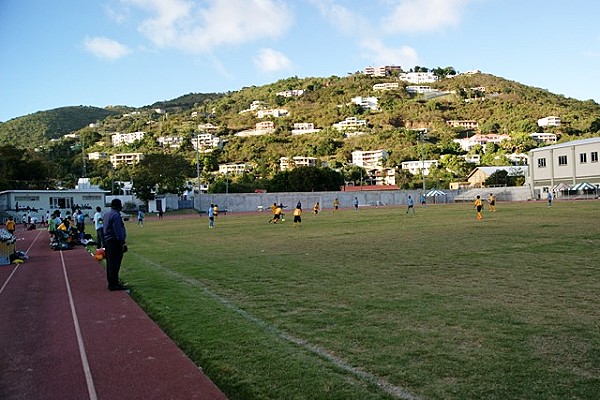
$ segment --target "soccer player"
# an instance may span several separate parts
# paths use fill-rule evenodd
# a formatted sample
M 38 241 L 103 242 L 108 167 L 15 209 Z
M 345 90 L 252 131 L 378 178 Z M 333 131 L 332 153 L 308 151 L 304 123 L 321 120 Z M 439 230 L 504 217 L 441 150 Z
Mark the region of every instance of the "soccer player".
M 491 192 L 489 195 L 488 203 L 489 201 L 490 210 L 491 212 L 495 212 L 496 211 L 495 206 L 495 198 Z
M 407 209 L 406 213 L 408 214 L 411 209 L 414 215 L 415 212 L 414 205 L 414 201 L 410 195 L 409 194 L 407 201 Z
M 301 217 L 302 211 L 300 206 L 297 206 L 294 210 L 293 215 L 294 217 L 293 221 L 293 225 L 294 227 L 298 226 L 301 227 Z
M 269 223 L 273 222 L 275 224 L 279 221 L 281 220 L 282 209 L 281 204 L 279 207 L 275 202 L 272 208 L 273 210 L 273 216 Z
M 337 197 L 336 197 L 333 202 L 333 206 L 334 208 L 333 212 L 335 213 L 338 210 L 339 206 L 339 201 Z
M 317 216 L 319 212 L 320 208 L 320 206 L 319 202 L 316 202 L 314 206 L 313 205 L 313 210 L 314 216 Z
M 474 205 L 477 211 L 477 218 L 478 220 L 482 220 L 482 216 L 481 212 L 483 207 L 483 203 L 479 195 L 477 195 Z

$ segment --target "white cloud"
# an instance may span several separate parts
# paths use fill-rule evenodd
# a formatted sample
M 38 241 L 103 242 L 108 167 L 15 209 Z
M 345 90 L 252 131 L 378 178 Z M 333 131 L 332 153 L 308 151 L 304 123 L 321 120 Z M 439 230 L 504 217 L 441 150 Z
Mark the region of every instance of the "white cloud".
M 353 12 L 347 8 L 331 0 L 309 0 L 319 11 L 323 18 L 332 24 L 338 30 L 345 34 L 358 36 L 372 30 L 371 29 L 368 20 L 361 15 Z
M 386 46 L 378 40 L 365 40 L 360 43 L 362 48 L 367 50 L 369 53 L 362 56 L 373 65 L 399 65 L 403 67 L 411 67 L 415 65 L 419 65 L 421 61 L 416 51 L 412 48 L 407 46 L 403 46 L 399 48 L 391 48 Z
M 130 53 L 130 49 L 126 46 L 116 41 L 103 37 L 93 37 L 84 39 L 84 48 L 89 52 L 99 58 L 105 59 L 113 61 L 123 57 Z
M 382 22 L 383 29 L 388 33 L 406 32 L 407 33 L 419 33 L 435 31 L 448 27 L 458 26 L 462 19 L 464 10 L 466 6 L 476 0 L 399 0 L 393 11 Z
M 272 49 L 268 48 L 264 48 L 260 50 L 258 55 L 254 58 L 254 62 L 258 69 L 265 72 L 276 72 L 284 70 L 290 70 L 292 66 L 291 61 L 282 53 Z
M 157 46 L 162 48 L 169 47 L 177 48 L 192 53 L 207 53 L 220 46 L 241 44 L 267 38 L 276 38 L 283 34 L 292 25 L 292 15 L 287 5 L 282 0 L 212 0 L 206 8 L 199 8 L 197 3 L 186 0 L 124 0 L 130 4 L 145 10 L 151 15 L 139 24 L 139 30 Z

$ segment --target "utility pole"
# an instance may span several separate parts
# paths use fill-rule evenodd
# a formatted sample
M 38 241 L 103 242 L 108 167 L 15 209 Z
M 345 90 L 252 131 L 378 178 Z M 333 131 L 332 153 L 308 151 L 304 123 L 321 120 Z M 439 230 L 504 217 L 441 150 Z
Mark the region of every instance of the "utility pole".
M 424 160 L 424 137 L 425 133 L 419 132 L 418 137 L 417 135 L 418 141 L 419 143 L 420 141 L 421 149 L 420 155 L 421 161 L 422 184 L 423 195 L 425 193 L 426 189 L 425 169 Z

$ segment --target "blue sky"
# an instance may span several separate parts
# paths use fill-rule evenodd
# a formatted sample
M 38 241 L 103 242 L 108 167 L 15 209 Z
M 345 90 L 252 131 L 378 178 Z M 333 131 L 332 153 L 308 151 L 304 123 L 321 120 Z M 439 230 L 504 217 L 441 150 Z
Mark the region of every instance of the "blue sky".
M 109 105 L 143 106 L 189 93 L 234 91 L 246 86 L 267 84 L 286 77 L 342 76 L 370 65 L 400 65 L 406 70 L 418 65 L 430 68 L 452 66 L 460 72 L 474 69 L 582 100 L 593 99 L 600 103 L 600 3 L 590 0 L 553 1 L 541 0 L 161 0 L 2 0 L 0 6 L 0 121 L 62 106 L 83 105 L 103 107 Z

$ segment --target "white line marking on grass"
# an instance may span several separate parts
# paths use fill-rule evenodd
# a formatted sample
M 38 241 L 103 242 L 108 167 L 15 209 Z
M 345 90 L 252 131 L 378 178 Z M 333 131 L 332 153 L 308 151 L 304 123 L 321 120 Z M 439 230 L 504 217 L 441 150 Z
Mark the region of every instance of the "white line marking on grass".
M 338 368 L 348 372 L 361 379 L 377 386 L 389 394 L 404 400 L 418 400 L 420 397 L 401 387 L 396 386 L 377 376 L 350 365 L 342 359 L 333 355 L 328 351 L 305 340 L 291 335 L 281 330 L 269 323 L 240 308 L 228 299 L 214 292 L 207 286 L 199 280 L 188 277 L 170 269 L 163 265 L 152 261 L 134 252 L 132 254 L 143 260 L 147 265 L 151 265 L 184 282 L 200 289 L 209 297 L 238 314 L 278 337 L 279 338 L 292 343 L 331 362 Z

